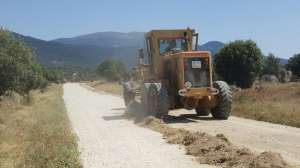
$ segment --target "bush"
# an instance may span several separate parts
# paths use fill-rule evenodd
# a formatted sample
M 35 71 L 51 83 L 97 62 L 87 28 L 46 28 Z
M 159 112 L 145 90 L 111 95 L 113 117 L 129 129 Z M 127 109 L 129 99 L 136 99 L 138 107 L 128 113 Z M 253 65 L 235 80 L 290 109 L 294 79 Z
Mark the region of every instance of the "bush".
M 56 84 L 63 82 L 64 80 L 64 75 L 62 70 L 51 68 L 46 68 L 48 69 L 44 69 L 44 75 L 47 81 L 55 83 L 58 83 Z
M 280 64 L 280 62 L 279 58 L 275 57 L 274 55 L 270 53 L 266 58 L 264 58 L 262 74 L 264 75 L 266 74 L 270 75 L 274 75 L 278 78 L 280 78 L 280 72 L 282 68 Z
M 247 88 L 251 87 L 255 79 L 261 71 L 262 67 L 262 55 L 261 50 L 257 47 L 256 43 L 250 40 L 242 41 L 244 40 L 238 40 L 225 45 L 218 53 L 215 58 L 215 68 L 218 75 L 224 80 L 230 84 L 238 86 L 243 88 Z
M 280 69 L 280 74 L 279 81 L 283 83 L 290 82 L 291 81 L 293 76 L 292 72 L 287 70 L 283 67 L 283 68 Z
M 23 95 L 28 94 L 30 90 L 38 88 L 44 86 L 47 82 L 44 76 L 43 68 L 36 62 L 33 51 L 22 42 L 16 39 L 6 30 L 0 29 L 0 95 L 2 95 L 8 91 L 14 91 L 18 93 Z
M 283 83 L 288 82 L 291 80 L 292 74 L 291 72 L 286 70 L 284 66 L 281 64 L 280 63 L 280 59 L 276 57 L 272 54 L 269 54 L 268 57 L 265 57 L 264 60 L 262 74 L 262 76 L 267 75 L 275 75 L 279 80 L 279 81 Z
M 96 71 L 98 75 L 105 78 L 110 81 L 120 81 L 125 78 L 126 73 L 126 69 L 123 63 L 120 61 L 112 59 L 108 60 L 106 60 L 99 64 L 97 67 Z
M 300 52 L 299 54 L 295 54 L 293 57 L 289 58 L 288 62 L 287 66 L 286 64 L 287 69 L 291 70 L 293 74 L 297 76 L 299 79 L 300 75 Z

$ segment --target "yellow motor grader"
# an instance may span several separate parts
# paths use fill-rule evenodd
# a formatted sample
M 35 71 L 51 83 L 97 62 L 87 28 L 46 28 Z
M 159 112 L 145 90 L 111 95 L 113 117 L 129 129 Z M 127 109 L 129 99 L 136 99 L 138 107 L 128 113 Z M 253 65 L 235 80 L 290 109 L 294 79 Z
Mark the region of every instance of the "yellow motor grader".
M 145 35 L 146 52 L 142 49 L 139 50 L 139 62 L 136 68 L 139 75 L 139 86 L 134 88 L 132 80 L 123 83 L 123 93 L 126 106 L 140 96 L 140 101 L 147 114 L 161 117 L 167 115 L 169 110 L 173 109 L 184 108 L 189 110 L 194 109 L 199 116 L 206 116 L 211 113 L 214 118 L 219 119 L 227 119 L 231 113 L 232 96 L 229 86 L 223 81 L 212 81 L 212 57 L 210 51 L 198 51 L 198 34 L 192 29 L 188 28 L 177 30 L 152 30 Z

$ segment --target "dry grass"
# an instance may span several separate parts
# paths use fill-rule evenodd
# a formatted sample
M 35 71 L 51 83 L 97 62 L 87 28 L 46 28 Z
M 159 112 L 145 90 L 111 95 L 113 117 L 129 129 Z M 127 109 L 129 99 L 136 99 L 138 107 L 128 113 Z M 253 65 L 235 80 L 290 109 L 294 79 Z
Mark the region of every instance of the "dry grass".
M 300 98 L 300 83 L 290 83 L 286 84 L 263 84 L 261 90 L 259 91 L 252 89 L 243 90 L 239 92 L 235 93 L 234 98 L 233 115 L 241 117 L 247 118 L 264 121 L 286 125 L 297 127 L 300 127 L 300 106 L 299 102 Z
M 77 145 L 76 138 L 71 130 L 62 98 L 63 91 L 61 85 L 51 85 L 44 94 L 37 91 L 32 94 L 32 102 L 28 105 L 22 105 L 18 103 L 9 101 L 1 102 L 0 107 L 0 167 L 3 168 L 25 167 L 40 168 L 50 168 L 54 167 L 65 168 L 72 168 L 81 167 L 81 164 L 79 160 L 79 153 L 77 149 Z
M 122 85 L 120 83 L 114 82 L 108 82 L 104 80 L 102 80 L 98 81 L 88 82 L 87 84 L 95 89 L 99 91 L 105 91 L 105 92 L 117 95 L 121 95 L 123 91 Z

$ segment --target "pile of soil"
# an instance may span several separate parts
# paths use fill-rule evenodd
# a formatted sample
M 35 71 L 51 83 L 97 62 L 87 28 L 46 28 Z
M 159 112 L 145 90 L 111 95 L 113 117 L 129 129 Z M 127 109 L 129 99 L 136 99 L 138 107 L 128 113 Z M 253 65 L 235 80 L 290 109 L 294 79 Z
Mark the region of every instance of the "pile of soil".
M 228 168 L 292 168 L 289 164 L 284 161 L 280 154 L 271 152 L 263 152 L 259 155 L 252 153 L 249 149 L 245 148 L 241 148 L 231 144 L 227 138 L 223 134 L 219 134 L 215 136 L 200 132 L 192 132 L 182 129 L 172 128 L 166 125 L 163 120 L 152 117 L 146 117 L 138 123 L 141 126 L 146 127 L 161 133 L 168 143 L 175 144 L 179 144 L 185 146 L 187 154 L 191 155 L 196 156 L 200 163 L 204 164 L 208 164 L 220 166 Z

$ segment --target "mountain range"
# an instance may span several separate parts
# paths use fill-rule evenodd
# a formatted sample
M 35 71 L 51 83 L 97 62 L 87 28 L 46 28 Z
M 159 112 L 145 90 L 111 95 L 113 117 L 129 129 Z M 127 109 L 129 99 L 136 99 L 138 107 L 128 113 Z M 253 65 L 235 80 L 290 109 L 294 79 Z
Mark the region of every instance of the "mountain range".
M 94 67 L 102 61 L 111 58 L 118 59 L 125 63 L 128 67 L 132 67 L 136 65 L 137 59 L 137 50 L 144 47 L 144 32 L 132 32 L 128 33 L 112 32 L 100 32 L 91 34 L 83 35 L 71 38 L 61 38 L 53 40 L 47 41 L 28 36 L 26 36 L 16 33 L 12 33 L 15 37 L 23 41 L 34 50 L 37 56 L 38 61 L 42 64 L 49 67 L 53 67 L 69 65 L 73 65 L 85 67 Z M 216 52 L 225 45 L 222 42 L 212 41 L 198 47 L 201 49 L 209 50 L 213 53 L 217 53 Z
M 63 38 L 52 40 L 52 42 L 56 42 L 65 44 L 78 45 L 92 46 L 109 47 L 137 47 L 135 46 L 143 47 L 144 43 L 144 32 L 131 32 L 127 33 L 115 32 L 109 31 L 111 32 L 101 32 L 84 35 L 74 37 L 70 38 Z
M 102 61 L 106 59 L 112 59 L 110 58 L 118 59 L 125 63 L 126 67 L 132 67 L 136 65 L 137 59 L 137 50 L 144 47 L 144 32 L 133 32 L 127 33 L 115 32 L 109 31 L 111 32 L 102 32 L 78 36 L 70 38 L 61 38 L 48 41 L 43 40 L 28 36 L 26 36 L 16 33 L 12 33 L 15 37 L 22 40 L 35 51 L 38 61 L 42 64 L 49 67 L 56 67 L 70 65 L 86 67 L 94 67 Z M 211 51 L 213 55 L 217 53 L 220 49 L 224 47 L 224 43 L 217 41 L 211 41 L 197 47 L 200 50 L 207 50 Z

